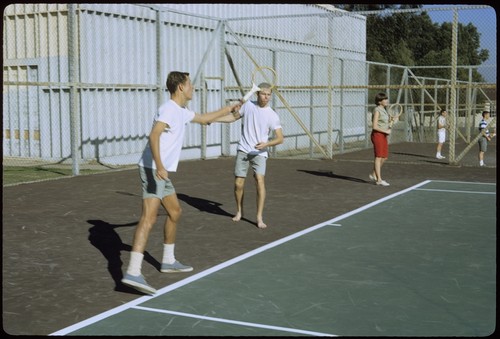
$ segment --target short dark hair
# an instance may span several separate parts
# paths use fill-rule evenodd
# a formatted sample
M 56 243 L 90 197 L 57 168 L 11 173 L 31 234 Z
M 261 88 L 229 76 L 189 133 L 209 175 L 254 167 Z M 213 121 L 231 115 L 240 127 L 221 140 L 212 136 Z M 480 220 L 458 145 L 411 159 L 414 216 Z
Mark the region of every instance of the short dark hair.
M 173 71 L 168 74 L 168 75 L 166 83 L 166 86 L 168 90 L 171 94 L 175 93 L 179 85 L 184 83 L 188 78 L 189 77 L 189 73 L 185 72 Z
M 486 110 L 482 112 L 482 113 L 483 118 L 486 114 L 490 114 L 490 111 L 488 110 Z
M 388 99 L 388 97 L 385 93 L 382 92 L 378 93 L 375 97 L 375 105 L 377 105 L 378 106 L 381 101 L 387 99 Z

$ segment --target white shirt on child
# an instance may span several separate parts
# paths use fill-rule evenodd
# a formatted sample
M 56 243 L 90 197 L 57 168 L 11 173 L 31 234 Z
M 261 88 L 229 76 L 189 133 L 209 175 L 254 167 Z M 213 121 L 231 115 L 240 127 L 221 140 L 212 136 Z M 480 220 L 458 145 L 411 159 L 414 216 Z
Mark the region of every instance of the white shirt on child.
M 446 130 L 446 117 L 444 116 L 439 116 L 438 120 L 438 124 L 444 127 L 440 128 L 438 129 L 440 130 Z

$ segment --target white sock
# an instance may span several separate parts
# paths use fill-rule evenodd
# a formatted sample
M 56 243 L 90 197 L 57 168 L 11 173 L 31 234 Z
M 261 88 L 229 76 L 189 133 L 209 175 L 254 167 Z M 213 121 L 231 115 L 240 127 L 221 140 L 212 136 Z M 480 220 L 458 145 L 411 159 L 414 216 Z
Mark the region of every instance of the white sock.
M 484 165 L 484 161 L 482 159 L 480 162 L 481 167 L 482 166 Z
M 138 276 L 141 275 L 141 271 L 142 263 L 144 255 L 143 253 L 131 251 L 129 265 L 126 273 L 134 276 Z
M 436 155 L 436 157 L 440 157 L 441 155 L 442 154 L 438 152 Z
M 164 244 L 163 256 L 162 263 L 171 264 L 172 264 L 176 261 L 174 253 L 174 250 L 175 244 Z

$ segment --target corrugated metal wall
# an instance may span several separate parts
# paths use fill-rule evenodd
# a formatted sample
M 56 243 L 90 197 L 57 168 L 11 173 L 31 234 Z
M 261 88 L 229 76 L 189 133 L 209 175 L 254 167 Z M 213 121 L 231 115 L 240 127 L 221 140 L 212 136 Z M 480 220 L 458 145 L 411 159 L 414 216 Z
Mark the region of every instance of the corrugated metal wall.
M 3 126 L 4 130 L 3 147 L 4 156 L 10 156 L 34 158 L 62 158 L 70 154 L 63 149 L 68 149 L 70 141 L 69 126 L 68 95 L 67 86 L 61 86 L 56 84 L 68 82 L 67 43 L 67 25 L 66 6 L 58 4 L 17 4 L 7 6 L 4 12 L 3 31 L 4 44 L 3 55 L 3 71 L 4 81 L 19 82 L 19 86 L 4 86 L 3 99 Z M 38 86 L 30 86 L 30 83 L 42 83 Z
M 82 159 L 98 159 L 103 162 L 116 163 L 134 162 L 144 147 L 151 125 L 151 118 L 158 106 L 157 95 L 159 85 L 157 81 L 157 65 L 156 16 L 154 11 L 130 5 L 83 4 L 79 6 L 79 59 L 80 81 L 83 85 L 80 96 L 82 139 Z
M 190 72 L 193 79 L 197 74 L 197 92 L 189 107 L 199 113 L 204 106 L 201 100 L 201 88 L 206 86 L 206 111 L 212 111 L 225 104 L 226 99 L 242 97 L 224 55 L 225 44 L 243 81 L 248 86 L 254 65 L 230 32 L 235 32 L 260 64 L 274 67 L 279 73 L 279 86 L 327 86 L 332 80 L 339 81 L 342 66 L 334 63 L 333 58 L 365 61 L 365 18 L 333 15 L 317 7 L 308 5 L 182 4 L 155 5 L 125 4 L 77 4 L 77 24 L 77 113 L 80 119 L 78 138 L 81 143 L 79 158 L 85 161 L 95 160 L 111 164 L 130 164 L 136 162 L 147 140 L 153 117 L 160 103 L 169 97 L 164 84 L 168 71 L 179 70 Z M 4 12 L 4 92 L 3 96 L 4 156 L 34 158 L 63 162 L 71 157 L 71 140 L 76 131 L 71 132 L 68 45 L 68 8 L 66 4 L 43 4 L 21 5 L 9 5 Z M 338 117 L 342 107 L 328 108 L 327 90 L 310 88 L 303 90 L 282 90 L 301 118 L 319 139 L 323 138 L 331 118 L 336 131 L 346 128 Z M 237 123 L 230 126 L 215 124 L 205 128 L 192 123 L 188 129 L 184 145 L 183 159 L 233 154 L 239 135 L 239 127 Z M 281 103 L 275 100 L 275 109 L 281 114 L 287 141 L 280 149 L 310 146 L 309 138 Z M 365 110 L 361 106 L 352 109 L 348 128 L 364 128 Z M 365 92 L 353 90 L 342 98 L 348 102 L 365 103 Z M 345 80 L 364 84 L 365 76 L 362 71 L 345 75 Z M 228 19 L 219 32 L 220 18 Z M 333 93 L 335 102 L 341 100 L 339 93 Z M 349 27 L 349 34 L 345 34 L 345 26 Z

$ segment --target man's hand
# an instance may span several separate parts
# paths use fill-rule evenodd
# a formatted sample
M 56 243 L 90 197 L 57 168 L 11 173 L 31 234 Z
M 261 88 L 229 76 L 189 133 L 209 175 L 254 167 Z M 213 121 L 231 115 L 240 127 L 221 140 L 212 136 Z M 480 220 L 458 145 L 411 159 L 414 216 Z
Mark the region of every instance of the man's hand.
M 157 173 L 156 174 L 158 179 L 163 180 L 167 180 L 168 178 L 168 173 L 166 169 L 162 168 L 163 169 L 157 169 Z
M 267 143 L 261 142 L 259 142 L 256 146 L 255 144 L 255 148 L 258 150 L 265 149 L 263 148 L 267 147 Z
M 242 101 L 240 100 L 239 102 L 231 106 L 230 105 L 231 109 L 230 113 L 234 114 L 233 115 L 237 113 L 240 109 L 242 105 Z

